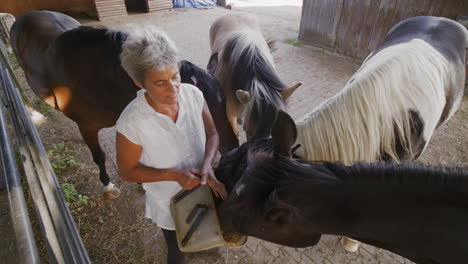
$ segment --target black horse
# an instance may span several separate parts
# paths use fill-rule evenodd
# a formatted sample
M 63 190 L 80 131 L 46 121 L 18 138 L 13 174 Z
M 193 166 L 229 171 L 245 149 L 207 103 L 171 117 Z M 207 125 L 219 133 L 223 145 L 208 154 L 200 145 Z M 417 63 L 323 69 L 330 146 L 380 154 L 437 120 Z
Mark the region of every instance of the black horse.
M 389 163 L 379 163 L 371 164 L 357 163 L 351 166 L 329 162 L 306 162 L 290 158 L 291 151 L 297 135 L 294 122 L 286 113 L 280 112 L 273 128 L 273 135 L 271 139 L 259 139 L 245 144 L 224 154 L 216 171 L 217 175 L 230 191 L 229 197 L 218 207 L 224 232 L 257 237 L 278 244 L 294 247 L 305 247 L 317 244 L 322 234 L 343 235 L 383 248 L 410 259 L 418 263 L 468 263 L 468 244 L 465 239 L 468 232 L 468 170 L 451 168 L 436 168 L 414 163 L 395 164 Z
M 109 198 L 116 198 L 121 191 L 110 182 L 105 166 L 105 155 L 98 142 L 98 133 L 100 129 L 114 126 L 120 114 L 129 102 L 135 98 L 138 89 L 122 67 L 119 56 L 122 44 L 127 39 L 127 33 L 103 28 L 99 29 L 80 25 L 75 19 L 60 13 L 45 11 L 32 11 L 17 19 L 11 30 L 11 41 L 13 49 L 25 73 L 26 78 L 31 88 L 38 97 L 77 123 L 81 134 L 92 154 L 94 161 L 100 169 L 100 180 L 106 186 L 105 190 Z M 229 125 L 224 111 L 218 110 L 225 106 L 225 99 L 221 87 L 214 77 L 187 61 L 181 61 L 181 77 L 183 81 L 188 80 L 198 86 L 204 95 L 220 134 L 220 151 L 238 146 L 238 141 L 232 131 L 224 128 Z

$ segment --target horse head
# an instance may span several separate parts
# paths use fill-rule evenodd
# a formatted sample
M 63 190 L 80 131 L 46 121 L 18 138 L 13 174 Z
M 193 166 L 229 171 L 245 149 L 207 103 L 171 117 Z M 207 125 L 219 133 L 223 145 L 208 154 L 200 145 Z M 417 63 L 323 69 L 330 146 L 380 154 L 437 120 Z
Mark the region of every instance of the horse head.
M 279 182 L 275 179 L 278 167 L 266 165 L 272 160 L 280 159 L 287 162 L 290 160 L 292 146 L 295 141 L 297 134 L 294 122 L 285 112 L 280 111 L 273 125 L 271 138 L 256 139 L 245 144 L 224 154 L 216 171 L 216 175 L 225 185 L 230 193 L 228 198 L 220 205 L 219 210 L 222 226 L 224 232 L 252 236 L 275 243 L 295 247 L 301 247 L 315 245 L 319 241 L 321 234 L 313 232 L 311 228 L 305 228 L 306 219 L 302 218 L 295 208 L 284 202 L 278 188 Z
M 295 85 L 289 89 L 281 80 L 276 71 L 270 48 L 274 42 L 266 40 L 262 35 L 258 21 L 254 16 L 247 14 L 229 14 L 216 20 L 210 28 L 210 40 L 212 53 L 208 65 L 208 69 L 220 82 L 226 97 L 226 113 L 234 133 L 239 136 L 237 125 L 239 120 L 242 124 L 248 140 L 256 138 L 268 137 L 277 112 L 285 109 L 285 100 L 300 84 Z
M 466 230 L 467 204 L 458 202 L 466 197 L 466 188 L 460 188 L 468 183 L 467 170 L 454 168 L 432 167 L 420 164 L 372 163 L 356 163 L 349 166 L 335 162 L 305 162 L 291 158 L 291 150 L 296 138 L 296 129 L 293 120 L 283 112 L 279 112 L 278 116 L 273 126 L 271 139 L 256 139 L 224 154 L 216 171 L 217 176 L 227 187 L 230 192 L 228 197 L 218 208 L 223 232 L 256 237 L 277 244 L 293 247 L 306 247 L 316 245 L 322 234 L 343 235 L 389 250 L 419 263 L 456 263 L 460 259 L 466 260 L 466 245 L 460 242 L 465 239 L 461 230 Z M 428 216 L 435 217 L 431 221 L 425 221 Z M 442 218 L 434 216 L 444 211 Z M 439 238 L 440 233 L 445 234 L 445 238 Z
M 236 99 L 243 107 L 242 119 L 243 121 L 243 128 L 246 133 L 247 140 L 251 140 L 257 138 L 262 138 L 270 136 L 272 125 L 277 115 L 278 111 L 284 111 L 284 103 L 294 91 L 302 85 L 302 82 L 299 82 L 294 85 L 278 92 L 280 99 L 277 101 L 271 100 L 261 95 L 256 97 L 251 95 L 253 93 L 240 89 L 236 90 L 235 95 Z M 258 99 L 258 97 L 262 98 L 264 99 Z M 273 96 L 269 97 L 273 99 Z

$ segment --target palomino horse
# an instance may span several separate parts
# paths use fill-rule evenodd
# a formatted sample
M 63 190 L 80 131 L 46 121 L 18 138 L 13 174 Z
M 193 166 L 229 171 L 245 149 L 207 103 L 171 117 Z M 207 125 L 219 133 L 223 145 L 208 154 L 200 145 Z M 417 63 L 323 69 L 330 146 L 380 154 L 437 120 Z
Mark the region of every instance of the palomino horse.
M 98 143 L 98 131 L 103 128 L 114 126 L 121 112 L 129 102 L 135 98 L 138 89 L 121 66 L 119 57 L 122 44 L 127 37 L 127 33 L 106 29 L 98 29 L 81 26 L 77 21 L 70 17 L 60 13 L 45 11 L 33 11 L 19 18 L 12 27 L 11 34 L 11 41 L 13 49 L 25 73 L 27 81 L 37 96 L 56 109 L 61 111 L 68 117 L 77 123 L 81 134 L 90 150 L 94 161 L 100 169 L 100 179 L 109 198 L 114 198 L 118 196 L 120 190 L 110 182 L 105 166 L 105 155 Z M 224 128 L 230 126 L 225 116 L 220 115 L 225 104 L 225 100 L 220 86 L 216 79 L 194 65 L 186 61 L 181 61 L 181 79 L 193 81 L 201 89 L 212 112 L 216 126 L 224 134 L 220 134 L 220 150 L 224 151 L 230 148 L 238 146 L 238 141 L 232 130 Z
M 226 113 L 235 135 L 240 135 L 237 126 L 237 120 L 243 120 L 247 139 L 269 136 L 272 123 L 278 110 L 284 110 L 285 106 L 284 102 L 301 84 L 299 83 L 289 88 L 280 80 L 275 70 L 274 62 L 267 42 L 262 35 L 259 25 L 255 17 L 247 14 L 232 14 L 221 17 L 214 22 L 210 30 L 210 41 L 212 54 L 207 68 L 220 82 L 227 100 Z
M 366 60 L 361 67 L 351 78 L 341 92 L 320 106 L 302 121 L 297 123 L 298 136 L 295 145 L 300 146 L 293 154 L 307 161 L 339 161 L 349 164 L 356 161 L 372 162 L 379 160 L 392 160 L 396 161 L 416 159 L 423 151 L 436 128 L 450 118 L 459 106 L 463 95 L 468 42 L 468 34 L 466 29 L 450 19 L 431 17 L 416 17 L 405 20 L 391 29 L 384 41 Z M 343 239 L 345 250 L 356 251 L 358 244 Z
M 306 247 L 316 245 L 322 234 L 345 235 L 388 250 L 419 263 L 430 264 L 449 264 L 468 263 L 468 244 L 465 237 L 468 232 L 468 170 L 449 168 L 437 168 L 416 164 L 375 163 L 371 164 L 357 163 L 351 166 L 331 162 L 315 163 L 291 159 L 290 154 L 296 135 L 294 122 L 287 114 L 280 112 L 273 128 L 272 139 L 256 139 L 224 154 L 216 171 L 218 178 L 225 183 L 230 195 L 221 205 L 218 210 L 224 232 L 252 236 L 275 243 L 292 247 Z

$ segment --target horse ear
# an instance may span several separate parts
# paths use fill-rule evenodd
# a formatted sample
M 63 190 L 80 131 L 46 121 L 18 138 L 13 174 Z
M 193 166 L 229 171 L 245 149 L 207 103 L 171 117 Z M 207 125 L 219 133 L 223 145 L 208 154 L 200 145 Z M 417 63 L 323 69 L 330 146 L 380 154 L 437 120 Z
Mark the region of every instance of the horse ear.
M 212 54 L 209 60 L 207 67 L 207 71 L 212 75 L 214 75 L 215 72 L 218 64 L 218 53 L 213 53 L 215 54 Z
M 273 125 L 272 130 L 272 136 L 274 152 L 281 155 L 291 157 L 291 149 L 296 140 L 297 136 L 297 131 L 296 126 L 293 119 L 285 112 L 279 111 L 276 119 Z
M 302 82 L 299 82 L 294 85 L 282 91 L 281 90 L 281 94 L 283 98 L 285 101 L 291 96 L 293 92 L 303 84 Z
M 249 102 L 251 97 L 249 92 L 241 90 L 237 90 L 235 94 L 236 94 L 236 97 L 240 103 L 245 105 L 246 104 Z

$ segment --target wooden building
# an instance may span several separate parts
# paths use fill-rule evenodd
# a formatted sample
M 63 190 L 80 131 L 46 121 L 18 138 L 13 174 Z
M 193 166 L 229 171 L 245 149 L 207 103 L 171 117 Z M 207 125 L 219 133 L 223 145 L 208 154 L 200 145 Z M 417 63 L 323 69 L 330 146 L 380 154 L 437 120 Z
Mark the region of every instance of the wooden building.
M 0 4 L 0 12 L 4 13 L 8 13 L 12 14 L 17 17 L 29 11 L 34 10 L 47 10 L 63 12 L 76 13 L 83 13 L 87 14 L 92 17 L 96 17 L 96 12 L 94 2 L 94 0 L 2 0 L 2 4 Z
M 441 16 L 455 19 L 460 15 L 464 15 L 468 14 L 468 0 L 304 0 L 300 28 L 299 39 L 304 42 L 316 46 L 331 50 L 340 54 L 360 60 L 363 60 L 383 39 L 390 28 L 406 18 L 422 15 Z
M 45 10 L 56 11 L 71 14 L 85 14 L 90 17 L 96 18 L 101 20 L 104 19 L 118 17 L 127 15 L 127 11 L 138 12 L 152 12 L 156 11 L 169 10 L 173 7 L 172 0 L 1 0 L 3 4 L 0 4 L 0 13 L 10 13 L 17 17 L 31 10 Z

